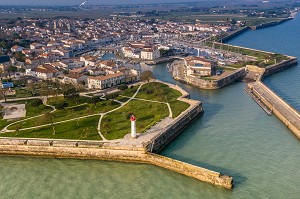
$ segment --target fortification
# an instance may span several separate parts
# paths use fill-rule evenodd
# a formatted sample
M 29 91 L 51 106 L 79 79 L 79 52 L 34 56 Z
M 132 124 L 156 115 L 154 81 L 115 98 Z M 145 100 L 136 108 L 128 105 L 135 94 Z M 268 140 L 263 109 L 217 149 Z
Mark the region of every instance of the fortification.
M 11 138 L 0 138 L 0 154 L 13 155 L 25 155 L 43 157 L 68 158 L 91 159 L 111 160 L 118 161 L 144 163 L 150 164 L 165 168 L 199 180 L 230 189 L 233 188 L 233 181 L 232 177 L 223 175 L 217 172 L 169 158 L 154 154 L 153 152 L 157 152 L 164 148 L 167 144 L 180 134 L 187 125 L 203 113 L 202 103 L 194 100 L 188 99 L 189 94 L 179 87 L 171 84 L 168 84 L 171 88 L 176 89 L 182 93 L 182 95 L 179 100 L 189 103 L 190 107 L 179 115 L 176 119 L 167 118 L 163 127 L 151 129 L 147 132 L 139 136 L 135 139 L 130 138 L 130 136 L 123 139 L 111 142 L 109 141 L 90 141 L 68 140 L 49 139 Z
M 231 73 L 224 77 L 217 80 L 206 80 L 193 77 L 188 77 L 182 78 L 173 73 L 173 77 L 174 79 L 184 83 L 189 84 L 196 87 L 203 89 L 213 90 L 214 89 L 219 89 L 226 86 L 239 79 L 241 79 L 245 76 L 247 72 L 245 67 L 243 67 Z

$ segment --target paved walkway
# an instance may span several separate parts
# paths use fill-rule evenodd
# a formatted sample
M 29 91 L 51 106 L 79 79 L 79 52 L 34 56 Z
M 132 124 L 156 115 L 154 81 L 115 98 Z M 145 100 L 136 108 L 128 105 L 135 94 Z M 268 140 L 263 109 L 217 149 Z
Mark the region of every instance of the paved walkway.
M 300 116 L 299 112 L 294 109 L 267 87 L 260 82 L 256 82 L 252 84 L 254 90 L 255 90 L 271 104 L 274 106 L 270 109 L 272 109 L 276 108 L 280 113 L 284 115 L 287 120 L 299 129 L 300 129 Z
M 115 111 L 123 107 L 127 104 L 133 99 L 135 98 L 141 88 L 144 84 L 140 84 L 139 88 L 137 90 L 133 96 L 129 98 L 130 99 L 126 102 L 122 103 L 120 107 L 117 108 L 107 112 L 101 115 L 101 116 L 98 123 L 98 132 L 102 139 L 106 141 L 108 140 L 103 136 L 103 134 L 101 132 L 101 124 L 102 120 L 105 115 Z

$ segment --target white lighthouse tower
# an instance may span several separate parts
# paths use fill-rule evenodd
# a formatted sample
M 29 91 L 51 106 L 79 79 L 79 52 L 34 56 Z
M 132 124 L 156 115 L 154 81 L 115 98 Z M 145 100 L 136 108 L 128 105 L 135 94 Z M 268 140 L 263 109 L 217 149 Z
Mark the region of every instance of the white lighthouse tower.
M 132 138 L 136 138 L 137 137 L 136 128 L 136 119 L 134 115 L 132 114 L 130 118 L 131 122 L 131 136 Z

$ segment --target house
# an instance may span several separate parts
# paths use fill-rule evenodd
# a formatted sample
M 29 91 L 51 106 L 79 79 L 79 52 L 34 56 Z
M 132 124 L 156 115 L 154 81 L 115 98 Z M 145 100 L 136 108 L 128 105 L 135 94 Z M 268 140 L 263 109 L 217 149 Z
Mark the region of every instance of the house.
M 123 54 L 124 57 L 132 58 L 137 59 L 141 58 L 140 57 L 140 50 L 135 49 L 130 47 L 122 47 L 121 50 Z
M 16 46 L 11 47 L 11 51 L 14 52 L 22 52 L 24 48 L 20 46 L 14 45 Z
M 35 42 L 30 44 L 30 49 L 38 49 L 43 47 L 45 45 L 38 43 Z
M 27 71 L 27 74 L 29 71 L 29 75 L 31 75 L 45 80 L 50 79 L 58 75 L 59 73 L 60 72 L 49 64 L 43 64 L 45 65 L 41 65 L 36 67 L 32 69 Z
M 117 63 L 115 61 L 111 60 L 105 60 L 100 62 L 100 67 L 112 69 L 117 68 Z
M 80 84 L 85 85 L 87 82 L 87 75 L 80 74 L 76 73 L 71 73 L 64 76 L 64 83 L 67 84 L 71 84 L 75 85 Z
M 84 65 L 87 66 L 95 66 L 97 59 L 97 57 L 88 55 L 86 56 L 82 56 L 80 57 L 80 61 L 84 61 Z
M 140 71 L 135 69 L 126 69 L 124 70 L 125 78 L 126 78 L 125 81 L 126 83 L 138 81 L 140 80 Z M 123 72 L 122 69 L 121 71 Z
M 88 70 L 89 75 L 93 76 L 104 75 L 106 74 L 105 70 L 102 68 L 94 68 L 96 69 L 92 69 Z
M 118 72 L 118 73 L 106 75 L 107 76 L 98 76 L 92 77 L 94 76 L 89 76 L 87 80 L 88 80 L 88 88 L 93 89 L 103 89 L 113 87 L 120 84 L 125 83 L 125 74 L 122 72 Z
M 146 60 L 153 60 L 159 58 L 160 58 L 160 50 L 155 47 L 146 47 L 142 49 L 141 52 L 141 59 Z

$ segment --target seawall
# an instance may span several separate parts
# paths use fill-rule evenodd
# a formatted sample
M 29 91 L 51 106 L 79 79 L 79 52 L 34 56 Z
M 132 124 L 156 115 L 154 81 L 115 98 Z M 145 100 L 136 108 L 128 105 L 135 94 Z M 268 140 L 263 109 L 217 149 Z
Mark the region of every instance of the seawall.
M 159 152 L 168 144 L 178 136 L 182 131 L 185 127 L 204 112 L 203 110 L 202 103 L 198 103 L 194 108 L 187 111 L 182 115 L 175 119 L 172 126 L 171 124 L 168 129 L 166 127 L 165 131 L 157 135 L 152 139 L 145 144 L 146 150 L 150 152 Z
M 254 26 L 249 27 L 253 30 L 265 28 L 278 25 L 290 20 L 294 19 L 290 17 L 288 18 L 286 18 L 279 21 L 273 21 L 265 23 L 255 26 Z
M 243 33 L 247 31 L 252 29 L 253 30 L 261 29 L 274 26 L 279 25 L 287 21 L 294 19 L 293 17 L 288 17 L 290 18 L 286 18 L 279 21 L 273 21 L 265 23 L 255 26 L 246 26 L 226 36 L 216 41 L 221 42 L 226 42 Z
M 218 40 L 218 42 L 226 42 L 239 35 L 249 30 L 250 28 L 251 27 L 247 26 L 230 34 Z
M 263 77 L 274 74 L 274 73 L 279 72 L 281 71 L 297 65 L 298 63 L 298 61 L 296 57 L 289 57 L 289 59 L 287 60 L 282 61 L 276 64 L 272 65 L 266 67 L 265 70 Z
M 0 154 L 13 155 L 26 155 L 36 157 L 68 158 L 89 159 L 109 160 L 127 162 L 145 163 L 154 165 L 174 171 L 193 178 L 229 189 L 233 188 L 233 182 L 232 177 L 226 176 L 216 172 L 203 168 L 186 163 L 162 156 L 147 152 L 145 148 L 127 147 L 115 147 L 105 146 L 100 142 L 78 141 L 62 141 L 54 140 L 32 139 L 4 138 L 0 138 Z

